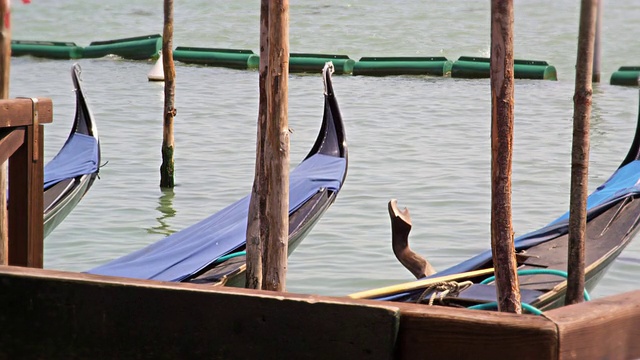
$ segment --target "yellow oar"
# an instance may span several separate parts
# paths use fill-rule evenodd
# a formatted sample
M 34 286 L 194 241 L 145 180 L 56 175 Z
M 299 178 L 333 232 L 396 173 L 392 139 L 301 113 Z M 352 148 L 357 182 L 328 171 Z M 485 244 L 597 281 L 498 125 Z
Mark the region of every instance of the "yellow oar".
M 359 292 L 348 295 L 348 297 L 355 299 L 365 299 L 389 295 L 401 292 L 409 291 L 427 287 L 441 282 L 467 280 L 467 279 L 476 277 L 490 275 L 494 273 L 494 268 L 489 268 L 448 275 L 420 280 L 374 289 Z

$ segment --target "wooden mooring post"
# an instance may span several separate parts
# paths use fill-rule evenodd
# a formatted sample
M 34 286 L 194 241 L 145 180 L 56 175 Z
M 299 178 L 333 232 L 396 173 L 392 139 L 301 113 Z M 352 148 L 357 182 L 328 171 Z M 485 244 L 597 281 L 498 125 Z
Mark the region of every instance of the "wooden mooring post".
M 269 0 L 261 0 L 260 19 L 260 51 L 259 74 L 259 99 L 257 129 L 255 173 L 248 214 L 246 256 L 247 266 L 245 287 L 253 289 L 262 289 L 263 259 L 263 234 L 265 234 L 267 224 L 266 215 L 266 192 L 262 190 L 263 183 L 267 180 L 262 178 L 266 175 L 264 154 L 265 136 L 267 132 L 267 93 L 266 84 L 269 56 Z
M 43 123 L 52 123 L 52 100 L 45 98 L 36 98 L 32 99 L 20 99 L 0 100 L 0 164 L 9 161 L 8 188 L 8 196 L 10 200 L 8 206 L 8 265 L 35 267 L 41 268 L 43 264 L 43 186 L 44 172 L 43 147 L 44 128 Z
M 265 168 L 268 178 L 263 187 L 267 192 L 266 214 L 269 224 L 263 247 L 263 281 L 262 286 L 264 290 L 285 291 L 288 252 L 289 208 L 289 148 L 288 103 L 289 51 L 289 0 L 272 0 L 269 4 L 269 53 L 268 74 L 266 79 L 267 97 L 267 131 L 265 135 Z
M 490 67 L 492 111 L 491 140 L 492 155 L 491 172 L 492 193 L 491 208 L 491 241 L 497 289 L 498 307 L 500 311 L 521 313 L 520 295 L 515 254 L 514 237 L 512 228 L 511 189 L 512 153 L 514 117 L 514 77 L 513 32 L 514 13 L 512 0 L 491 0 L 491 60 Z
M 601 53 L 602 51 L 601 42 L 603 14 L 603 0 L 595 0 L 597 3 L 597 9 L 595 35 L 594 43 L 593 62 L 593 68 L 592 83 L 599 83 L 601 75 Z
M 173 0 L 164 0 L 164 24 L 163 31 L 162 56 L 164 76 L 164 95 L 163 128 L 162 157 L 162 163 L 160 169 L 161 178 L 160 185 L 161 188 L 172 188 L 175 186 L 174 175 L 174 118 L 176 114 L 176 110 L 174 106 L 175 88 L 175 70 L 172 51 L 173 35 Z
M 0 99 L 7 99 L 9 95 L 10 60 L 11 54 L 10 12 L 10 5 L 8 0 L 0 0 Z M 0 196 L 0 265 L 8 264 L 8 227 L 7 204 L 7 196 Z M 0 163 L 0 194 L 6 194 L 8 189 L 7 184 L 8 168 L 6 162 Z
M 574 102 L 573 129 L 571 169 L 570 211 L 568 235 L 568 270 L 567 293 L 565 299 L 566 305 L 582 302 L 585 283 L 585 247 L 586 225 L 586 201 L 588 192 L 589 139 L 592 92 L 592 79 L 597 6 L 598 0 L 582 0 L 581 5 L 575 85 Z

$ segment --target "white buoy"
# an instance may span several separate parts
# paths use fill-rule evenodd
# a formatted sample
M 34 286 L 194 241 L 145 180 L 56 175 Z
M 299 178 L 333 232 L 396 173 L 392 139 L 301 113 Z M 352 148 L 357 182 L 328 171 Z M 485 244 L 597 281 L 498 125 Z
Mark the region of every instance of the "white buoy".
M 151 81 L 164 81 L 164 74 L 162 56 L 162 52 L 159 52 L 159 57 L 155 64 L 149 72 L 148 75 L 148 80 Z

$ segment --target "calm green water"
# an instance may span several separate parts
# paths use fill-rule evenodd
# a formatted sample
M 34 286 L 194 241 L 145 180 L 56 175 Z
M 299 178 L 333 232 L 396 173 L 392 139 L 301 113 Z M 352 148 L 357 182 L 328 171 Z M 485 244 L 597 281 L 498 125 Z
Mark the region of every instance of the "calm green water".
M 290 258 L 287 285 L 291 292 L 338 295 L 409 280 L 412 276 L 393 258 L 386 204 L 391 197 L 410 208 L 413 220 L 412 248 L 428 257 L 438 270 L 451 266 L 490 246 L 490 80 L 413 77 L 381 78 L 334 76 L 334 84 L 346 123 L 351 162 L 346 183 L 335 204 Z M 173 192 L 163 192 L 158 188 L 162 129 L 163 84 L 148 83 L 146 75 L 154 63 L 107 58 L 81 61 L 86 90 L 100 129 L 104 163 L 100 178 L 75 211 L 45 241 L 45 268 L 82 271 L 137 249 L 196 222 L 248 193 L 253 179 L 257 101 L 257 72 L 177 64 L 175 137 L 177 186 Z M 579 6 L 577 1 L 520 1 L 515 1 L 515 58 L 545 60 L 558 69 L 559 82 L 517 80 L 515 137 L 513 167 L 513 222 L 517 235 L 542 227 L 568 208 L 574 81 Z M 360 56 L 445 56 L 453 60 L 462 55 L 488 56 L 489 50 L 489 2 L 338 0 L 322 1 L 291 1 L 290 51 Z M 637 65 L 640 54 L 634 29 L 640 10 L 640 2 L 623 0 L 606 4 L 603 21 L 602 83 L 594 86 L 591 147 L 590 190 L 605 181 L 625 155 L 634 134 L 638 105 L 638 89 L 607 85 L 612 72 L 622 65 Z M 50 0 L 26 5 L 13 1 L 13 39 L 72 41 L 84 46 L 92 42 L 162 32 L 162 1 Z M 258 49 L 259 3 L 245 0 L 214 2 L 195 0 L 176 4 L 174 45 Z M 28 58 L 12 58 L 11 96 L 45 96 L 54 100 L 54 123 L 46 126 L 45 157 L 52 157 L 65 139 L 75 110 L 69 71 L 73 62 Z M 311 146 L 322 118 L 322 81 L 318 75 L 291 75 L 289 99 L 292 165 L 299 162 Z M 640 239 L 628 246 L 593 295 L 602 296 L 640 288 Z

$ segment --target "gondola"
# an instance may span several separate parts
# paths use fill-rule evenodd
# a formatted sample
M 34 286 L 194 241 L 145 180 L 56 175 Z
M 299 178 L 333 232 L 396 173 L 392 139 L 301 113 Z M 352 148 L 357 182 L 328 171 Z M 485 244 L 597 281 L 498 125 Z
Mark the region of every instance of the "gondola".
M 426 261 L 408 247 L 408 236 L 411 226 L 410 215 L 406 209 L 400 210 L 393 199 L 389 204 L 389 213 L 391 217 L 394 251 L 399 260 L 419 279 L 415 281 L 351 294 L 350 297 L 392 301 L 426 303 L 433 305 L 488 309 L 496 307 L 496 292 L 491 249 L 442 271 L 431 274 Z M 612 176 L 587 198 L 587 220 L 585 242 L 585 298 L 589 297 L 588 292 L 593 289 L 612 263 L 638 232 L 640 221 L 640 113 L 634 139 L 627 155 Z M 518 237 L 515 242 L 522 306 L 531 313 L 563 306 L 567 287 L 566 275 L 568 258 L 568 224 L 569 212 L 540 229 Z
M 163 281 L 201 283 L 216 285 L 244 286 L 246 263 L 245 254 L 247 219 L 250 196 L 247 196 L 205 219 L 144 248 L 87 271 L 94 274 Z M 296 248 L 335 200 L 346 177 L 348 161 L 348 154 L 342 118 L 333 89 L 331 78 L 334 66 L 329 62 L 322 71 L 325 88 L 324 99 L 324 115 L 319 133 L 309 153 L 297 167 L 290 172 L 289 229 L 289 237 L 288 248 L 289 254 Z
M 76 110 L 75 117 L 71 131 L 66 141 L 54 158 L 45 165 L 44 170 L 44 236 L 49 235 L 68 215 L 90 189 L 99 172 L 100 150 L 100 144 L 96 125 L 82 88 L 81 69 L 78 64 L 73 64 L 71 71 L 71 75 L 76 97 Z

